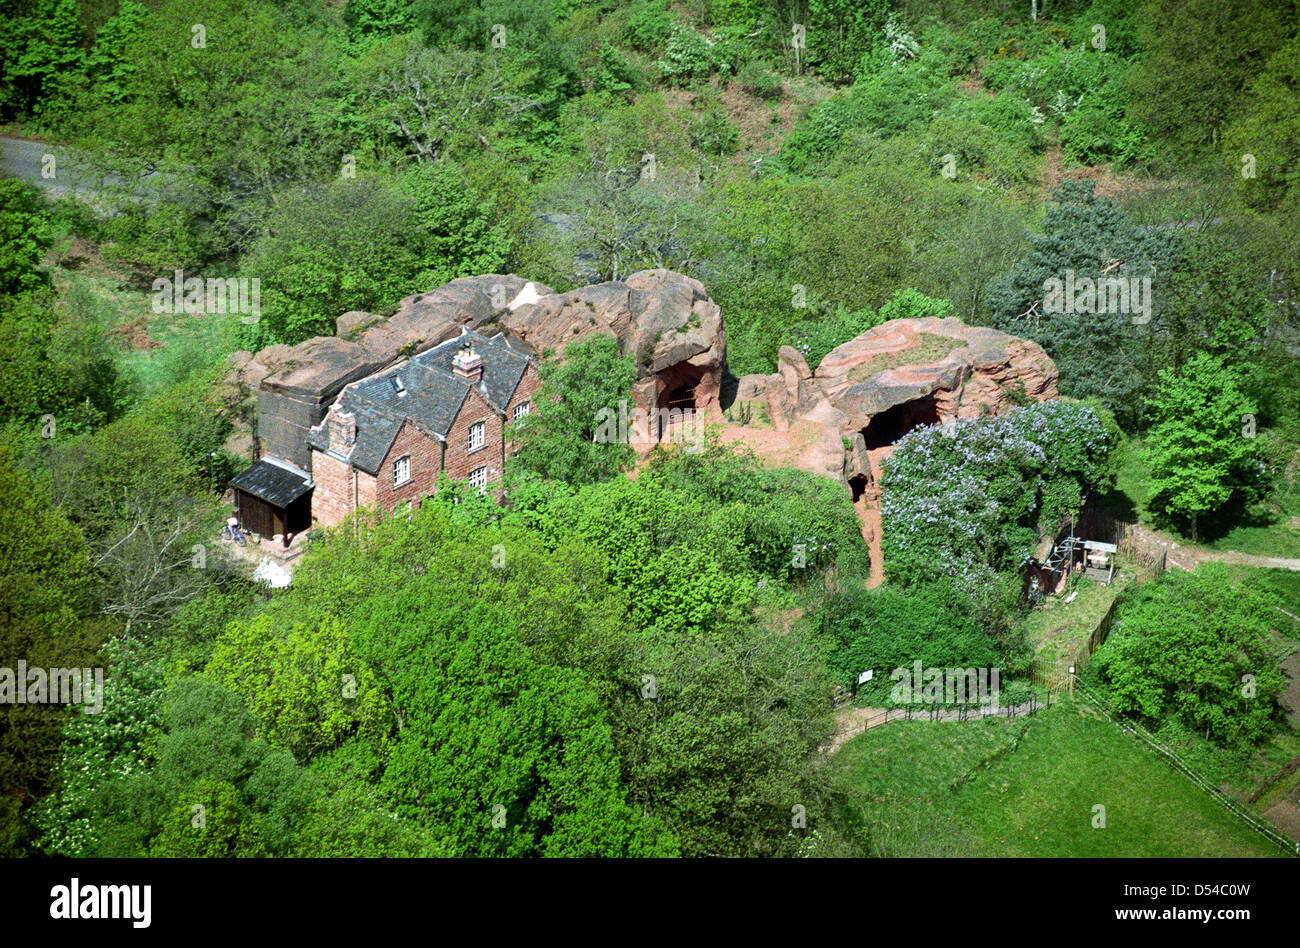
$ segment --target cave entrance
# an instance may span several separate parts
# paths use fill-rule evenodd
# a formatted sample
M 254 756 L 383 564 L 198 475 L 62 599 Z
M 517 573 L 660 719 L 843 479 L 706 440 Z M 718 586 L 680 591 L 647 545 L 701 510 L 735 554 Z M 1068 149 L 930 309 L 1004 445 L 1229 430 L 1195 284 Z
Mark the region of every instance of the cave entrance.
M 704 370 L 682 362 L 659 373 L 660 389 L 659 408 L 696 409 L 696 387 L 704 375 Z
M 893 445 L 908 433 L 918 427 L 940 424 L 936 399 L 932 395 L 896 405 L 873 417 L 862 431 L 867 451 Z
M 683 383 L 666 393 L 660 406 L 671 409 L 695 409 L 695 388 L 693 384 Z
M 658 396 L 659 428 L 659 439 L 663 440 L 668 436 L 671 422 L 687 412 L 693 413 L 697 410 L 696 389 L 704 375 L 704 370 L 684 362 L 668 368 L 658 373 L 659 391 Z
M 857 475 L 849 478 L 848 483 L 852 497 L 852 502 L 856 504 L 862 497 L 868 484 L 868 478 L 864 475 Z

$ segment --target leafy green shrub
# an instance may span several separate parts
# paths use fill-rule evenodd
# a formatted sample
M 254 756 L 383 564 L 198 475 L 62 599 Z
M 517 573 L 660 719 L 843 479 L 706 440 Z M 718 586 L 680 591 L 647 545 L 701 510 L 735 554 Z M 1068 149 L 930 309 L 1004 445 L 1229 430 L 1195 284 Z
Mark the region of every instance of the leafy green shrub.
M 953 304 L 947 300 L 930 297 L 913 288 L 906 288 L 897 291 L 880 307 L 879 314 L 881 321 L 910 318 L 946 318 L 952 316 Z
M 616 50 L 607 39 L 602 39 L 599 52 L 599 63 L 592 76 L 593 89 L 598 92 L 627 92 L 636 89 L 640 84 L 640 77 L 635 67 Z
M 849 80 L 862 57 L 883 41 L 883 31 L 889 15 L 889 3 L 885 0 L 810 0 L 808 8 L 806 60 L 830 83 L 843 83 Z
M 722 56 L 712 40 L 684 26 L 675 25 L 668 39 L 663 57 L 655 63 L 659 73 L 672 84 L 685 85 L 707 77 L 716 71 L 725 73 L 730 72 L 732 67 Z
M 21 181 L 0 178 L 0 295 L 7 296 L 47 286 L 48 276 L 39 266 L 44 251 L 52 244 L 54 237 L 51 220 L 36 188 Z
M 746 91 L 761 98 L 771 100 L 781 98 L 784 93 L 784 85 L 780 76 L 772 71 L 768 63 L 757 61 L 751 61 L 738 70 L 737 79 Z
M 957 93 L 932 57 L 923 56 L 903 65 L 888 65 L 814 107 L 789 135 L 781 154 L 791 170 L 798 172 L 810 171 L 816 162 L 829 156 L 837 150 L 850 130 L 863 129 L 879 134 L 895 134 L 920 121 L 928 121 L 936 110 L 945 106 Z
M 1194 571 L 1168 570 L 1159 581 L 1143 586 L 1122 608 L 1107 640 L 1097 652 L 1090 670 L 1106 688 L 1116 709 L 1151 722 L 1174 720 L 1222 744 L 1255 745 L 1281 721 L 1276 699 L 1285 686 L 1271 632 L 1277 623 L 1276 596 L 1244 584 L 1235 585 L 1228 570 L 1220 564 L 1203 564 Z
M 977 122 L 941 115 L 923 132 L 929 170 L 935 174 L 944 174 L 951 155 L 956 178 L 962 179 L 973 175 L 978 180 L 988 180 L 1007 188 L 1022 188 L 1036 182 L 1038 175 L 1037 161 L 1030 152 L 989 126 Z
M 920 42 L 922 48 L 934 50 L 948 65 L 949 76 L 958 76 L 967 74 L 976 66 L 981 57 L 990 54 L 996 47 L 996 41 L 981 40 L 982 34 L 988 31 L 987 26 L 993 26 L 996 35 L 1000 35 L 1001 25 L 997 20 L 982 20 L 957 28 L 953 28 L 940 23 L 935 23 L 925 28 L 921 33 Z
M 1038 128 L 1043 119 L 1024 98 L 1004 94 L 996 96 L 975 95 L 958 97 L 954 100 L 945 113 L 953 117 L 981 124 L 993 130 L 1017 148 L 1026 152 L 1042 151 L 1043 143 L 1038 133 Z
M 803 355 L 810 368 L 815 370 L 825 356 L 835 348 L 885 321 L 878 313 L 870 309 L 850 311 L 844 307 L 839 307 L 831 314 L 814 314 L 795 328 L 793 347 Z
M 643 52 L 651 53 L 663 49 L 666 42 L 672 35 L 678 24 L 673 15 L 669 12 L 667 0 L 641 0 L 630 7 L 622 36 L 623 40 L 630 46 Z
M 1113 53 L 1104 53 L 1087 46 L 1055 49 L 1026 61 L 1004 60 L 985 66 L 984 75 L 990 86 L 1004 91 L 999 100 L 1011 92 L 1027 98 L 1041 113 L 1053 116 L 1061 125 L 1062 141 L 1067 157 L 1083 163 L 1113 162 L 1130 163 L 1146 157 L 1145 133 L 1128 118 L 1130 64 Z
M 1117 101 L 1123 97 L 1108 90 L 1100 97 L 1089 101 L 1066 116 L 1062 124 L 1062 139 L 1066 156 L 1072 160 L 1084 164 L 1099 164 L 1109 162 L 1126 165 L 1141 161 L 1149 155 L 1146 133 L 1124 117 L 1123 106 Z
M 876 669 L 874 679 L 859 690 L 859 695 L 875 706 L 888 705 L 891 688 L 890 671 L 902 667 L 910 673 L 918 660 L 924 668 L 994 667 L 999 661 L 993 638 L 968 617 L 950 606 L 948 592 L 940 585 L 924 585 L 908 589 L 888 586 L 873 590 L 855 587 L 829 596 L 815 617 L 815 625 L 825 644 L 827 665 L 835 680 L 845 688 L 853 684 L 862 670 Z
M 1140 52 L 1144 47 L 1141 34 L 1142 16 L 1139 5 L 1126 0 L 1092 0 L 1088 7 L 1074 16 L 1071 24 L 1067 29 L 1070 45 L 1077 47 L 1089 46 L 1095 37 L 1094 26 L 1101 25 L 1105 31 L 1105 52 L 1116 57 L 1129 58 Z
M 519 449 L 508 465 L 510 473 L 529 472 L 576 486 L 609 478 L 630 466 L 635 456 L 629 446 L 614 439 L 596 441 L 608 416 L 618 417 L 621 402 L 626 404 L 637 373 L 631 359 L 620 354 L 614 338 L 599 336 L 567 347 L 564 360 L 544 363 L 540 369 L 541 383 L 531 411 L 510 426 L 506 437 L 519 443 Z
M 702 104 L 697 101 L 696 107 L 690 114 L 688 130 L 692 147 L 705 155 L 726 156 L 736 153 L 740 144 L 739 131 L 732 119 L 716 96 L 709 96 Z

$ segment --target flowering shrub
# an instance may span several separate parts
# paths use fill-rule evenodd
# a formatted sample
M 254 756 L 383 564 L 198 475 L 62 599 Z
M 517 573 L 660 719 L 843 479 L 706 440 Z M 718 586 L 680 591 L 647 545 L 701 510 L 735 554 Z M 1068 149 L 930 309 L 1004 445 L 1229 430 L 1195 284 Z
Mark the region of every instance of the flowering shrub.
M 136 775 L 148 769 L 147 743 L 161 726 L 161 705 L 164 674 L 162 666 L 145 658 L 138 643 L 128 639 L 113 640 L 105 647 L 112 672 L 104 679 L 103 710 L 93 714 L 79 708 L 64 727 L 64 749 L 60 772 L 60 789 L 42 802 L 35 821 L 41 834 L 40 847 L 46 854 L 75 857 L 95 854 L 98 835 L 93 817 L 96 796 L 104 784 Z
M 1084 495 L 1107 478 L 1108 441 L 1102 422 L 1091 408 L 1077 403 L 1055 401 L 1018 408 L 992 419 L 959 421 L 952 425 L 916 429 L 902 439 L 893 455 L 884 462 L 882 503 L 885 559 L 892 579 L 908 584 L 937 576 L 951 576 L 959 590 L 973 597 L 996 584 L 998 573 L 1021 566 L 1033 552 L 1041 530 L 1053 528 L 1062 515 L 1079 506 Z

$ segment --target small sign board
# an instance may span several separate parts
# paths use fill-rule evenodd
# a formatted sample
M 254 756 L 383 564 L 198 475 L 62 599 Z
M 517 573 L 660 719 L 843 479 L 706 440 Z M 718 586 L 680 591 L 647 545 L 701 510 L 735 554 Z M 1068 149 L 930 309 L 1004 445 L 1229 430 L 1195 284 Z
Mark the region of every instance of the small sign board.
M 867 670 L 860 673 L 858 677 L 858 685 L 862 684 L 872 680 L 874 671 L 872 670 Z
M 1089 540 L 1083 542 L 1084 549 L 1102 552 L 1116 553 L 1118 548 L 1116 544 Z

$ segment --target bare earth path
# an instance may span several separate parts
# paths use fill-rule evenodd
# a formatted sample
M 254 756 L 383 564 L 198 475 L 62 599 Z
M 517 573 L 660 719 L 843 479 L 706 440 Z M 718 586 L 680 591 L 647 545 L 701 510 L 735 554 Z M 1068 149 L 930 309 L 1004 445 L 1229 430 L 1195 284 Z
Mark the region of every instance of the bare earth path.
M 883 472 L 882 462 L 892 451 L 892 446 L 868 451 L 868 458 L 872 475 L 872 484 L 854 504 L 862 526 L 862 535 L 868 546 L 870 558 L 870 573 L 867 588 L 876 588 L 884 582 L 883 561 L 881 490 L 879 486 Z
M 1138 524 L 1133 531 L 1133 539 L 1139 547 L 1148 551 L 1164 549 L 1168 556 L 1168 565 L 1187 570 L 1193 569 L 1201 562 L 1214 561 L 1260 568 L 1274 568 L 1300 572 L 1300 559 L 1268 557 L 1227 550 L 1215 550 L 1182 544 L 1168 535 L 1143 524 Z
M 1217 561 L 1240 565 L 1264 568 L 1273 568 L 1300 571 L 1300 559 L 1276 558 L 1247 554 L 1235 551 L 1198 551 L 1194 554 L 1200 561 Z

